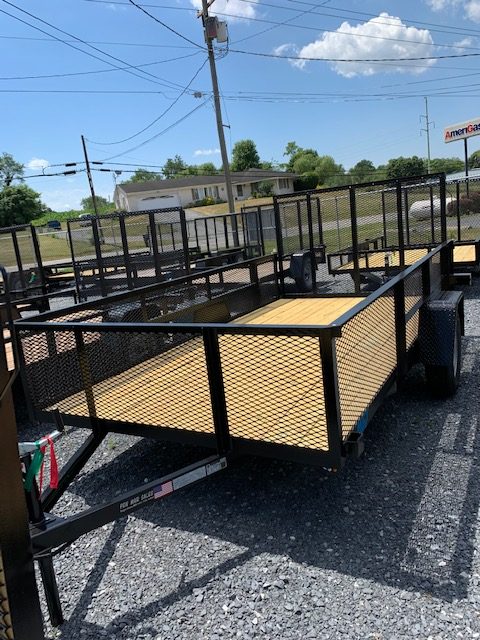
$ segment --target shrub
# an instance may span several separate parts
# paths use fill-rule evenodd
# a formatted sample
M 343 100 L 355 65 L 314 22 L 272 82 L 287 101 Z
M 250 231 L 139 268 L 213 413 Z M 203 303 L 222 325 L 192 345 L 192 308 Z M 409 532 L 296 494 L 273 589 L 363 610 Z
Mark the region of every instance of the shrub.
M 294 182 L 294 190 L 297 191 L 312 190 L 316 188 L 318 184 L 318 175 L 314 172 L 308 172 L 298 177 Z

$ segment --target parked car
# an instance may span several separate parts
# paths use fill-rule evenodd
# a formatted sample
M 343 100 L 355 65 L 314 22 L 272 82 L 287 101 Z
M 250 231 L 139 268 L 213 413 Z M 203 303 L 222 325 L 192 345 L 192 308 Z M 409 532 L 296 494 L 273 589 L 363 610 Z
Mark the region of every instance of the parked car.
M 79 215 L 80 226 L 90 226 L 90 222 L 89 221 L 95 217 L 93 214 L 85 213 Z
M 60 221 L 56 220 L 49 220 L 46 225 L 48 229 L 59 231 L 61 230 L 61 225 Z
M 413 203 L 412 204 L 409 209 L 409 215 L 417 220 L 425 220 L 430 218 L 433 202 L 433 212 L 434 216 L 440 216 L 440 197 L 434 196 L 431 203 L 430 199 L 426 200 L 420 200 Z M 448 212 L 448 204 L 456 201 L 451 197 L 446 197 L 447 214 Z

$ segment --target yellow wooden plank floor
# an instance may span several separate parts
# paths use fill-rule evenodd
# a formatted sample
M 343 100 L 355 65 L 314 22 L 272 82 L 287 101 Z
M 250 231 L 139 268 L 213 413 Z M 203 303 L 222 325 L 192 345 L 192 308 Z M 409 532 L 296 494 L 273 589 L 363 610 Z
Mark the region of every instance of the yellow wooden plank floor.
M 318 338 L 308 336 L 230 335 L 219 336 L 230 432 L 232 436 L 280 444 L 326 450 L 328 446 L 323 397 L 323 383 Z M 202 339 L 195 338 L 95 385 L 93 393 L 98 418 L 209 433 L 214 433 L 206 364 Z M 340 298 L 279 300 L 234 321 L 243 324 L 325 324 L 333 321 L 363 298 Z M 58 407 L 65 415 L 88 416 L 85 394 L 80 392 L 58 403 Z M 382 346 L 372 342 L 376 353 Z M 372 351 L 371 358 L 374 365 L 375 355 Z M 373 326 L 366 333 L 373 333 Z
M 376 269 L 381 270 L 385 268 L 385 257 L 388 253 L 390 257 L 389 263 L 391 267 L 400 267 L 400 251 L 379 251 L 381 252 L 369 253 L 368 256 L 368 264 L 366 256 L 359 258 L 359 268 L 372 270 Z M 428 250 L 425 248 L 420 248 L 416 249 L 405 249 L 405 265 L 409 266 L 413 264 L 418 260 L 427 254 Z M 335 269 L 338 271 L 352 271 L 354 268 L 353 260 Z
M 455 264 L 466 263 L 472 263 L 476 262 L 476 248 L 474 244 L 466 244 L 464 245 L 458 245 L 454 246 L 454 255 L 453 260 Z

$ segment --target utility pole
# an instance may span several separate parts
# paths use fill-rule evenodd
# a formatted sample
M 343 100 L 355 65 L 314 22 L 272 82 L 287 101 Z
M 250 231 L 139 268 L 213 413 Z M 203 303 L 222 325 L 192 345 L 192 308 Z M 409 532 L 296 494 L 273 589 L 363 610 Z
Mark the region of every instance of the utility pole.
M 204 28 L 211 74 L 218 135 L 225 178 L 229 211 L 235 213 L 235 203 L 233 193 L 229 163 L 225 141 L 219 93 L 214 53 L 212 41 L 214 36 L 210 36 L 207 28 L 209 19 L 208 10 L 215 0 L 202 0 L 202 10 L 201 14 Z
M 89 161 L 86 148 L 85 140 L 83 135 L 81 135 L 82 144 L 83 148 L 86 166 L 86 170 L 88 178 L 93 204 L 94 211 L 97 218 L 98 216 L 97 205 L 93 182 L 91 174 Z
M 435 123 L 430 123 L 428 109 L 428 98 L 424 96 L 425 104 L 425 115 L 421 115 L 419 120 L 425 119 L 425 128 L 421 128 L 421 133 L 422 131 L 426 132 L 427 140 L 427 173 L 430 173 L 431 158 L 430 147 L 430 125 Z

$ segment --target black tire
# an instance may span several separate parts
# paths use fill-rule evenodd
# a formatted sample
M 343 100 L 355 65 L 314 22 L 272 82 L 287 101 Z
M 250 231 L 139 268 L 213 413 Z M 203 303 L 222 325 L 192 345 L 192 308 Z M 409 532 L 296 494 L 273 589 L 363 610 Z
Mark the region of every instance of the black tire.
M 459 385 L 461 362 L 461 325 L 459 317 L 457 313 L 455 329 L 454 345 L 451 362 L 447 365 L 426 365 L 425 369 L 427 384 L 432 394 L 438 397 L 446 397 L 454 395 Z
M 299 292 L 306 293 L 313 291 L 313 278 L 312 261 L 310 256 L 306 256 L 303 261 L 302 266 L 301 275 L 295 279 L 296 286 Z

